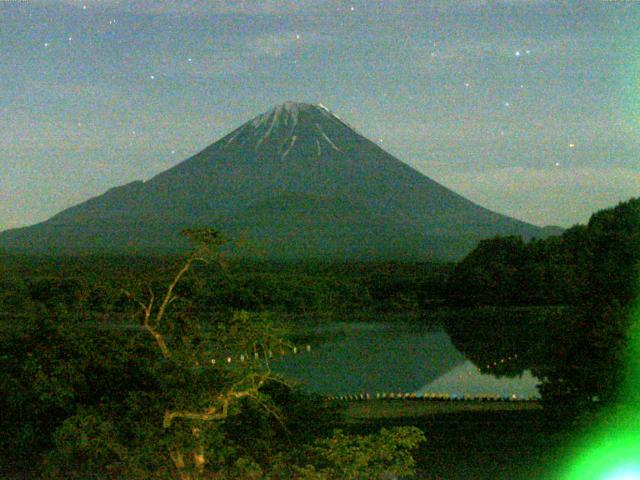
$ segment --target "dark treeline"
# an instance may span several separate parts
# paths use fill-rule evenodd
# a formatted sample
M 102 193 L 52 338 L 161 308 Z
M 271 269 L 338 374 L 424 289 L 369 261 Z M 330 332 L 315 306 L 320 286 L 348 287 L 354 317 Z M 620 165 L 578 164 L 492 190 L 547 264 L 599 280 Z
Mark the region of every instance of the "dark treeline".
M 187 301 L 192 311 L 203 313 L 228 310 L 271 311 L 292 314 L 312 313 L 341 314 L 368 312 L 418 312 L 424 304 L 439 303 L 443 298 L 447 267 L 431 263 L 289 263 L 232 261 L 225 268 L 211 269 L 201 264 L 181 283 L 178 290 L 181 297 Z M 122 312 L 123 289 L 131 287 L 132 279 L 161 285 L 179 261 L 180 257 L 85 257 L 71 258 L 17 257 L 4 256 L 0 280 L 0 315 L 19 315 L 34 308 L 35 304 L 93 312 Z
M 372 436 L 347 436 L 335 430 L 337 415 L 325 402 L 297 391 L 267 376 L 260 361 L 239 370 L 221 362 L 205 369 L 212 352 L 266 352 L 264 344 L 278 338 L 271 330 L 273 319 L 289 315 L 328 313 L 348 319 L 361 312 L 425 312 L 443 320 L 456 346 L 483 369 L 512 376 L 528 368 L 541 380 L 541 396 L 549 411 L 563 414 L 614 400 L 624 374 L 626 336 L 637 292 L 640 257 L 640 200 L 633 200 L 594 214 L 587 225 L 573 227 L 554 239 L 525 241 L 512 237 L 488 239 L 455 266 L 426 263 L 283 263 L 227 261 L 220 257 L 208 264 L 195 263 L 177 284 L 165 320 L 144 331 L 144 307 L 152 304 L 156 316 L 164 293 L 186 257 L 137 258 L 109 257 L 59 258 L 0 256 L 0 430 L 0 476 L 21 470 L 29 478 L 204 478 L 209 474 L 224 478 L 343 478 L 363 454 L 368 459 L 358 472 L 364 478 L 383 478 L 391 471 L 405 472 L 415 466 L 408 452 L 423 438 L 419 431 L 388 431 Z M 218 423 L 202 419 L 204 409 L 222 405 L 224 399 L 239 399 Z M 188 413 L 169 425 L 162 418 L 169 411 Z M 165 354 L 152 333 L 161 333 L 173 355 Z M 518 358 L 504 365 L 487 365 L 501 357 Z M 108 328 L 119 323 L 126 328 Z
M 186 232 L 198 247 L 182 258 L 86 258 L 66 259 L 3 257 L 0 290 L 3 316 L 0 320 L 0 466 L 1 478 L 94 479 L 263 479 L 382 478 L 415 470 L 411 452 L 425 437 L 417 428 L 402 427 L 368 435 L 345 434 L 336 429 L 340 420 L 335 406 L 298 390 L 268 369 L 272 352 L 283 354 L 294 351 L 275 315 L 265 310 L 298 311 L 308 301 L 308 308 L 319 308 L 330 295 L 339 296 L 328 308 L 354 308 L 377 293 L 362 293 L 359 279 L 364 278 L 370 285 L 391 284 L 419 274 L 416 266 L 386 265 L 369 266 L 227 265 L 215 250 L 219 237 L 211 228 Z M 377 304 L 383 309 L 409 302 L 400 296 L 398 302 Z M 234 363 L 222 361 L 228 355 L 235 355 Z M 407 272 L 392 278 L 393 272 Z
M 544 400 L 551 406 L 565 405 L 572 406 L 614 401 L 624 373 L 627 335 L 638 290 L 640 267 L 640 199 L 634 199 L 594 214 L 586 225 L 573 226 L 558 237 L 527 242 L 517 237 L 495 238 L 481 242 L 477 248 L 451 270 L 447 283 L 447 296 L 450 305 L 474 308 L 474 315 L 463 315 L 459 311 L 449 316 L 447 328 L 457 346 L 481 366 L 496 357 L 496 352 L 520 354 L 516 369 L 531 368 L 542 382 L 540 389 Z M 513 374 L 506 366 L 502 373 Z M 549 308 L 523 308 L 545 305 Z
M 577 225 L 567 230 L 561 236 L 526 242 L 520 237 L 502 237 L 481 241 L 477 248 L 453 268 L 448 279 L 447 294 L 450 303 L 457 305 L 572 305 L 593 302 L 599 303 L 615 298 L 626 304 L 632 300 L 636 292 L 638 249 L 638 200 L 633 200 L 594 214 L 587 225 Z

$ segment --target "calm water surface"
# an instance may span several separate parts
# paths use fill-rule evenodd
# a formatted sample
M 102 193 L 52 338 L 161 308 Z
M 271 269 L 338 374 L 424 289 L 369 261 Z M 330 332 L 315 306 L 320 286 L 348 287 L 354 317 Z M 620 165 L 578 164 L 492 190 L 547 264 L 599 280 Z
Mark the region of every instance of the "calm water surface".
M 386 392 L 446 393 L 451 395 L 480 394 L 516 395 L 520 397 L 538 396 L 536 379 L 528 372 L 515 379 L 497 378 L 489 374 L 483 374 L 456 349 L 446 332 L 441 328 L 428 327 L 415 321 L 384 321 L 350 322 L 345 321 L 320 324 L 307 323 L 300 328 L 300 335 L 304 335 L 304 341 L 312 346 L 311 351 L 279 358 L 272 363 L 274 370 L 293 380 L 300 382 L 306 390 L 328 395 Z

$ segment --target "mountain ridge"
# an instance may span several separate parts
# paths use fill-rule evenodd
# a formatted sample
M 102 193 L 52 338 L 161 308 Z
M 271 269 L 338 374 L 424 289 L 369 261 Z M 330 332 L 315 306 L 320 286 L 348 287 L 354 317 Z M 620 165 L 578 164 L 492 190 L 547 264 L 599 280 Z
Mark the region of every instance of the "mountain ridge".
M 281 251 L 283 256 L 308 258 L 343 256 L 358 258 L 435 257 L 456 258 L 472 248 L 479 239 L 500 234 L 519 234 L 527 237 L 546 236 L 544 229 L 493 212 L 464 198 L 397 159 L 369 140 L 321 104 L 285 102 L 251 119 L 194 155 L 147 180 L 130 182 L 65 210 L 34 226 L 0 232 L 0 248 L 36 253 L 93 253 L 105 250 L 118 253 L 164 253 L 182 249 L 186 246 L 177 234 L 180 229 L 197 225 L 212 225 L 232 235 L 241 230 L 249 239 L 265 246 L 265 251 Z M 267 209 L 269 203 L 282 205 L 281 210 Z M 306 249 L 297 248 L 297 244 L 315 245 Z M 269 214 L 274 219 L 269 229 Z M 252 229 L 252 222 L 262 225 Z M 287 224 L 298 221 L 298 226 Z

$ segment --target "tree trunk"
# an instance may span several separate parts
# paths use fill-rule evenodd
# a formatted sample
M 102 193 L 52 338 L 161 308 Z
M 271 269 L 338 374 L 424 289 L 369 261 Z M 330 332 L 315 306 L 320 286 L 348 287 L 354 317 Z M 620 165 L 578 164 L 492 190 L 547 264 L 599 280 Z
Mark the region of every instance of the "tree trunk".
M 184 460 L 184 456 L 180 450 L 176 449 L 175 451 L 170 452 L 170 456 L 176 468 L 178 477 L 179 480 L 193 480 L 192 476 L 189 472 L 185 471 L 186 465 Z
M 205 462 L 204 445 L 200 436 L 200 430 L 194 426 L 192 429 L 192 433 L 194 437 L 195 449 L 194 447 L 193 455 L 195 467 L 198 474 L 202 474 L 204 472 Z

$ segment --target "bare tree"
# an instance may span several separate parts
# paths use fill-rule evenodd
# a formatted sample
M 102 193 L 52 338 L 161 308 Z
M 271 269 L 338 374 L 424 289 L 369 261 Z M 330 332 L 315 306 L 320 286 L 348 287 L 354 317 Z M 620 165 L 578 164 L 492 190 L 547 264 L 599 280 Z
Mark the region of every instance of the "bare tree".
M 269 360 L 275 354 L 289 351 L 294 348 L 282 339 L 281 332 L 269 320 L 252 318 L 247 312 L 236 312 L 228 323 L 219 323 L 216 331 L 203 336 L 204 340 L 196 351 L 189 342 L 170 342 L 164 331 L 169 330 L 174 319 L 170 313 L 170 307 L 179 298 L 175 288 L 196 263 L 225 265 L 219 249 L 225 243 L 217 231 L 207 228 L 182 231 L 192 241 L 194 247 L 162 293 L 158 294 L 151 286 L 147 287 L 146 297 L 142 298 L 128 291 L 124 292 L 140 306 L 143 327 L 154 340 L 164 365 L 172 371 L 172 375 L 187 377 L 208 386 L 204 389 L 194 388 L 193 392 L 168 392 L 168 399 L 180 398 L 180 401 L 170 400 L 164 411 L 163 427 L 168 430 L 174 428 L 177 421 L 191 434 L 190 448 L 184 446 L 184 442 L 177 441 L 168 453 L 178 476 L 181 480 L 189 480 L 202 477 L 207 463 L 206 447 L 203 432 L 207 427 L 207 423 L 222 420 L 232 414 L 232 408 L 242 399 L 250 399 L 257 402 L 271 414 L 280 419 L 279 411 L 260 391 L 267 381 L 283 381 L 271 372 Z M 218 377 L 213 381 L 209 380 L 211 376 Z

